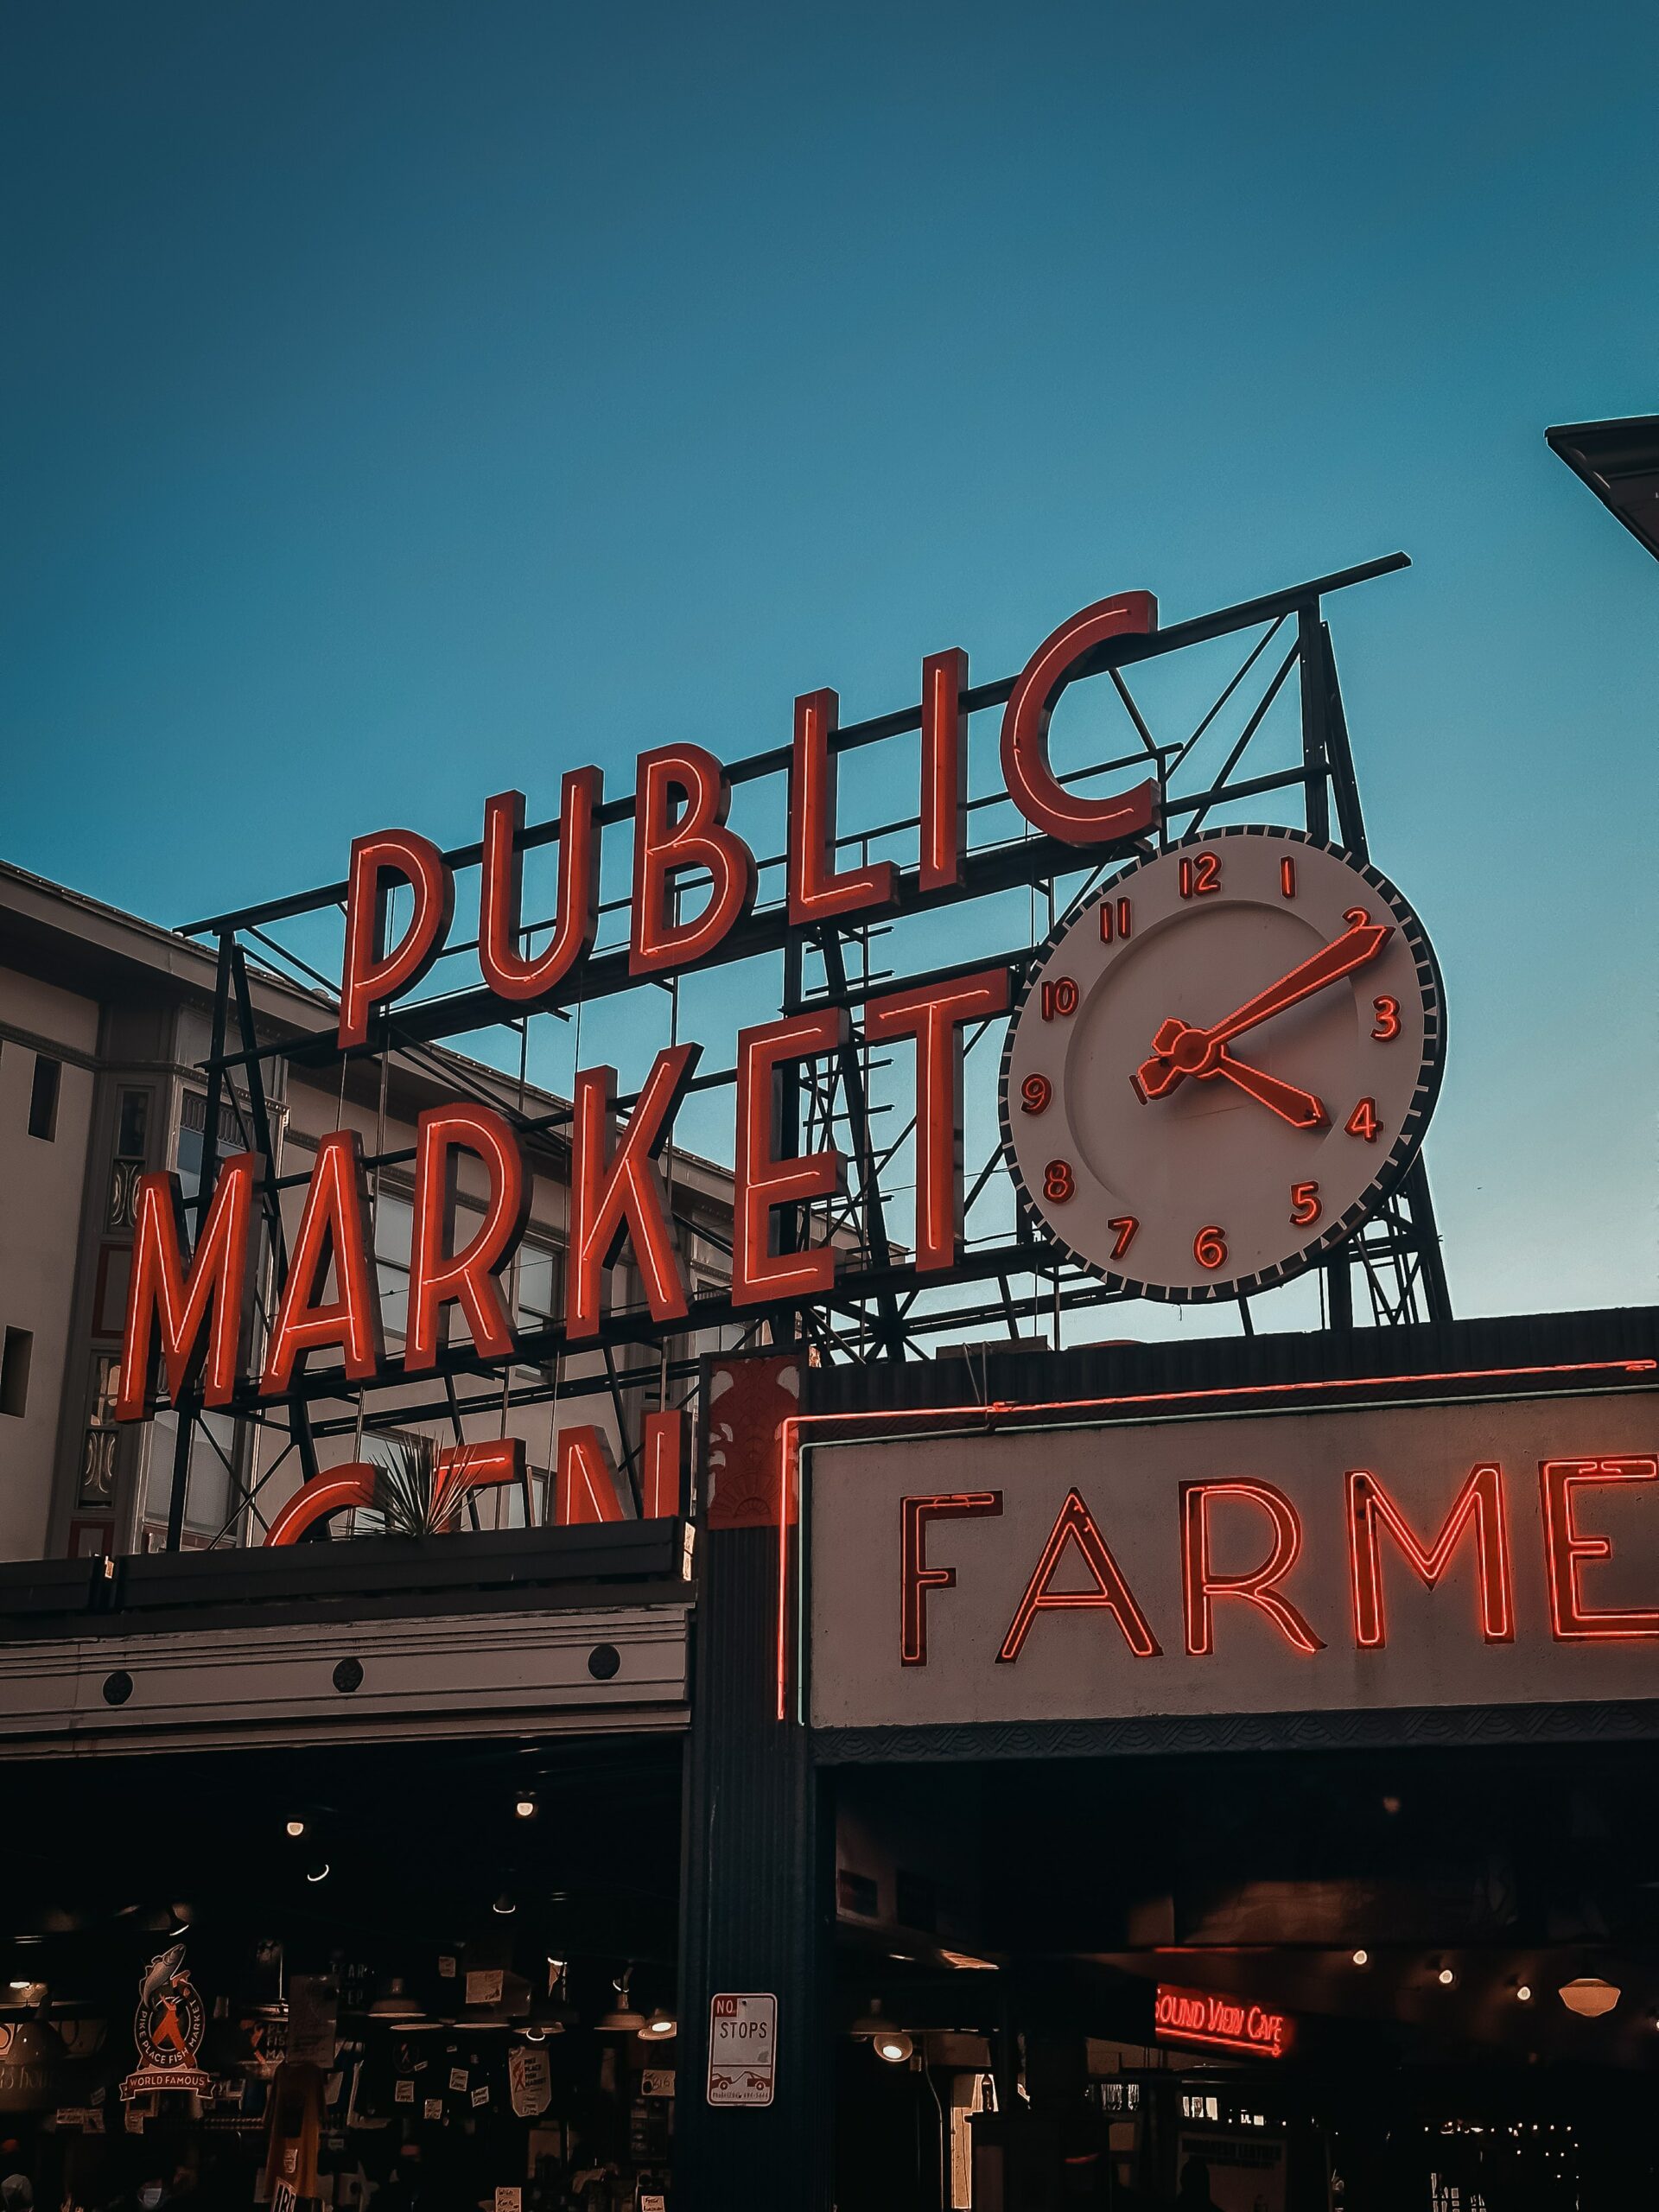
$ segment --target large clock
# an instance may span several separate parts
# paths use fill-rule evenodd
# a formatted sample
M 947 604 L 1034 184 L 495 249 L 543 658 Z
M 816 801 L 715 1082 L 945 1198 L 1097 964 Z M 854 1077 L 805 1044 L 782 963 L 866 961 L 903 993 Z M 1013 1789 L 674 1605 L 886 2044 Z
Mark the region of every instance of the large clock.
M 1291 830 L 1243 825 L 1199 836 L 1128 867 L 1064 921 L 1038 950 L 1007 1036 L 1000 1106 L 1006 1151 L 1022 1201 L 1052 1243 L 1119 1288 L 1167 1300 L 1207 1300 L 1273 1286 L 1319 1262 L 1379 1209 L 1414 1160 L 1439 1090 L 1444 1049 L 1443 992 L 1433 950 L 1415 914 L 1387 877 L 1335 848 Z

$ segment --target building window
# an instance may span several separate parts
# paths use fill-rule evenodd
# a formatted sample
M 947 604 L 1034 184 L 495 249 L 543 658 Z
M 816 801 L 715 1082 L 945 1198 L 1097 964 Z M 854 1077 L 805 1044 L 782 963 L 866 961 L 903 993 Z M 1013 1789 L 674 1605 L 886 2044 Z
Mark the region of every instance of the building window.
M 120 1095 L 116 1153 L 112 1166 L 105 1227 L 114 1230 L 130 1228 L 135 1224 L 137 1186 L 145 1162 L 149 1093 L 140 1090 L 124 1090 Z
M 120 1381 L 120 1360 L 115 1354 L 97 1354 L 93 1357 L 92 1401 L 84 1446 L 78 1505 L 108 1510 L 113 1504 L 118 1435 L 115 1411 Z
M 515 1332 L 521 1336 L 533 1335 L 557 1325 L 562 1311 L 563 1294 L 563 1252 L 561 1249 L 525 1241 L 518 1250 L 511 1280 L 512 1318 Z M 517 1370 L 521 1376 L 540 1378 L 551 1369 L 548 1364 L 521 1364 Z
M 181 1101 L 176 1156 L 181 1196 L 187 1205 L 200 1194 L 206 1141 L 207 1100 L 204 1093 L 186 1091 Z M 219 1118 L 218 1160 L 222 1162 L 225 1158 L 243 1149 L 242 1125 L 233 1104 L 221 1103 Z
M 401 1341 L 406 1333 L 413 1217 L 412 1203 L 383 1190 L 374 1201 L 373 1241 L 382 1325 L 387 1341 Z
M 60 1090 L 60 1063 L 44 1055 L 36 1054 L 33 1077 L 29 1121 L 29 1135 L 48 1142 L 54 1140 Z
M 32 1332 L 13 1327 L 6 1327 L 0 1353 L 0 1414 L 22 1418 L 26 1412 L 33 1340 Z
M 239 1425 L 225 1414 L 210 1411 L 198 1414 L 193 1426 L 183 1528 L 202 1543 L 221 1539 L 230 1533 L 227 1524 L 232 1521 L 232 1470 L 238 1459 Z M 178 1414 L 171 1411 L 158 1414 L 151 1426 L 144 1516 L 156 1535 L 164 1534 L 169 1512 L 178 1433 Z

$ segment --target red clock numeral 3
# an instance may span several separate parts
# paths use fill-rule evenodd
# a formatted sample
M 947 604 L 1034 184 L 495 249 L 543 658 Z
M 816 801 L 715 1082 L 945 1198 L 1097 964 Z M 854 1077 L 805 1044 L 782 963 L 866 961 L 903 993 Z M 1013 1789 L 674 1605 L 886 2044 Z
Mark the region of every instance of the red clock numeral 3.
M 1297 1226 L 1306 1226 L 1317 1220 L 1322 1210 L 1317 1181 L 1305 1181 L 1291 1185 L 1291 1220 Z
M 1194 1243 L 1194 1256 L 1201 1266 L 1211 1271 L 1218 1269 L 1226 1263 L 1228 1255 L 1224 1233 L 1217 1225 L 1206 1225 L 1198 1232 Z
M 1078 987 L 1073 978 L 1063 976 L 1043 983 L 1041 989 L 1041 1014 L 1045 1020 L 1069 1017 L 1076 1013 L 1079 1001 Z
M 1374 1098 L 1365 1097 L 1359 1101 L 1344 1126 L 1346 1133 L 1369 1142 L 1376 1142 L 1379 1127 Z
M 1052 1101 L 1052 1087 L 1049 1078 L 1039 1073 L 1033 1073 L 1026 1077 L 1020 1086 L 1021 1110 L 1027 1115 L 1036 1116 L 1045 1112 Z
M 1075 1181 L 1071 1164 L 1062 1159 L 1047 1163 L 1044 1173 L 1043 1192 L 1045 1198 L 1054 1203 L 1063 1203 L 1071 1199 L 1075 1194 Z
M 1115 1232 L 1116 1239 L 1110 1257 L 1115 1261 L 1123 1258 L 1138 1230 L 1138 1217 L 1125 1217 L 1109 1220 L 1107 1226 Z
M 1383 995 L 1373 999 L 1373 1008 L 1376 1020 L 1370 1034 L 1373 1039 L 1379 1041 L 1391 1040 L 1400 1035 L 1402 1027 L 1398 1001 L 1392 996 Z

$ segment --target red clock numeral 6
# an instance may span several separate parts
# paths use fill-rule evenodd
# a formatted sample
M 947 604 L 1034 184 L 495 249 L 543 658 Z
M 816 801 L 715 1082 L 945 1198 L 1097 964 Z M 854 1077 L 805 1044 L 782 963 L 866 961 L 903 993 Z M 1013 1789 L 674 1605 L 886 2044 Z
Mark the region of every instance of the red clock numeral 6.
M 1052 1087 L 1049 1078 L 1039 1073 L 1032 1073 L 1025 1078 L 1020 1086 L 1021 1110 L 1027 1114 L 1035 1116 L 1045 1112 L 1052 1101 Z
M 1115 1232 L 1115 1241 L 1111 1255 L 1114 1261 L 1122 1258 L 1128 1250 L 1138 1230 L 1138 1217 L 1125 1217 L 1109 1220 L 1107 1226 Z
M 1194 1255 L 1199 1264 L 1209 1270 L 1217 1270 L 1226 1263 L 1228 1254 L 1223 1230 L 1217 1225 L 1207 1225 L 1199 1230 L 1194 1243 Z
M 1293 1184 L 1290 1190 L 1291 1209 L 1290 1219 L 1296 1226 L 1306 1226 L 1317 1220 L 1322 1210 L 1318 1181 L 1305 1181 Z
M 1069 1017 L 1076 1013 L 1079 1001 L 1078 988 L 1075 981 L 1068 976 L 1061 976 L 1051 982 L 1046 981 L 1041 986 L 1041 1014 L 1045 1020 Z
M 1043 1192 L 1046 1199 L 1054 1203 L 1063 1203 L 1071 1199 L 1075 1194 L 1075 1181 L 1071 1164 L 1062 1159 L 1048 1162 L 1044 1172 Z
M 1358 1102 L 1344 1126 L 1345 1133 L 1370 1142 L 1375 1142 L 1378 1135 L 1379 1126 L 1374 1098 L 1364 1097 Z

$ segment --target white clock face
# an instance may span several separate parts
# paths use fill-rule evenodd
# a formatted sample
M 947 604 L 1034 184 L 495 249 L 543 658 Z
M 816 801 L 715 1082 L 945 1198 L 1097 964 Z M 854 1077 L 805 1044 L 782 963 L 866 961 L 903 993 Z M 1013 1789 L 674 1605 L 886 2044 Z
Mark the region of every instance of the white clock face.
M 1004 1047 L 1000 1105 L 1005 1147 L 1022 1199 L 1050 1238 L 1075 1260 L 1129 1291 L 1166 1300 L 1206 1300 L 1273 1285 L 1319 1262 L 1381 1207 L 1414 1159 L 1440 1087 L 1444 1036 L 1441 987 L 1433 950 L 1412 909 L 1379 872 L 1298 831 L 1253 826 L 1211 832 L 1132 866 L 1096 893 L 1039 949 Z

